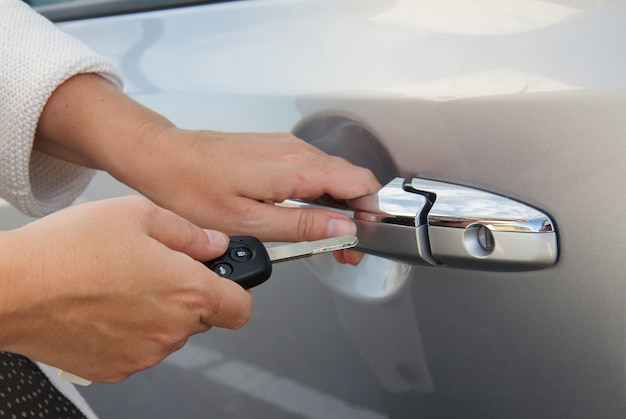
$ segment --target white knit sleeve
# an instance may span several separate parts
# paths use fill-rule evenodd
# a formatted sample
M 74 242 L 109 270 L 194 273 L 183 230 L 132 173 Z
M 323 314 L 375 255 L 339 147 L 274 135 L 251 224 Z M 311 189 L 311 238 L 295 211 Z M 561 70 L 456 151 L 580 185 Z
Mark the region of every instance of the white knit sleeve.
M 33 140 L 39 117 L 46 102 L 55 88 L 74 75 L 81 73 L 97 73 L 119 87 L 123 84 L 116 68 L 81 42 L 57 29 L 53 24 L 32 10 L 29 6 L 18 0 L 0 0 L 0 196 L 28 215 L 41 216 L 69 205 L 85 188 L 94 174 L 91 170 L 32 151 Z

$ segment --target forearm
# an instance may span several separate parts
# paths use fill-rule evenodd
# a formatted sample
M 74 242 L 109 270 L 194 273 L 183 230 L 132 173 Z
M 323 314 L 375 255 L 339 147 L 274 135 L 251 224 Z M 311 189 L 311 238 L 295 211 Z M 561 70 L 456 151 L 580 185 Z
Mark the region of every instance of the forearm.
M 173 126 L 168 120 L 131 99 L 110 83 L 95 74 L 80 74 L 71 78 L 56 89 L 48 101 L 39 120 L 34 145 L 34 149 L 49 155 L 84 166 L 108 171 L 115 176 L 124 178 L 128 168 L 136 165 L 142 149 L 149 154 L 150 144 L 148 140 L 154 138 L 157 131 Z

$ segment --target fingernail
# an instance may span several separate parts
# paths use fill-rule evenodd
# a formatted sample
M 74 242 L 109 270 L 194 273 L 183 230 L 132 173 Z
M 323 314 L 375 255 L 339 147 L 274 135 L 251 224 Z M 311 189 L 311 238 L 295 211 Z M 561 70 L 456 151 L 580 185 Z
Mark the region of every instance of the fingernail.
M 327 237 L 334 237 L 346 235 L 356 235 L 356 225 L 351 221 L 343 219 L 330 219 L 327 225 Z
M 221 232 L 213 230 L 205 229 L 204 231 L 208 237 L 209 241 L 212 246 L 221 247 L 227 247 L 230 241 L 229 236 Z

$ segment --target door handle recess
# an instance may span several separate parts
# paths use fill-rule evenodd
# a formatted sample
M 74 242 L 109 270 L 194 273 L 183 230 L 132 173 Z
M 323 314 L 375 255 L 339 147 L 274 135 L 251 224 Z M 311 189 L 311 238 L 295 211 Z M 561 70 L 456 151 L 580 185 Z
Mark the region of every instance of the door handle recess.
M 357 249 L 364 252 L 413 264 L 440 265 L 470 269 L 498 271 L 519 271 L 541 269 L 554 265 L 558 257 L 557 234 L 555 226 L 551 219 L 541 211 L 513 199 L 474 188 L 442 182 L 418 178 L 407 180 L 397 177 L 375 194 L 340 203 L 326 198 L 313 202 L 289 200 L 278 205 L 286 206 L 330 208 L 343 211 L 357 224 L 359 243 Z

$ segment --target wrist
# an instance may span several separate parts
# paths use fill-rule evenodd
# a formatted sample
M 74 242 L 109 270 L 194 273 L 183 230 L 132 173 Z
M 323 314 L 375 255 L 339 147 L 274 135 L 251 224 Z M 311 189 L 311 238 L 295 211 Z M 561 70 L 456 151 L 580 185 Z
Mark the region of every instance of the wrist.
M 177 130 L 168 120 L 157 115 L 155 118 L 142 120 L 133 127 L 113 144 L 104 144 L 101 150 L 94 158 L 98 164 L 98 168 L 104 170 L 121 182 L 136 190 L 144 193 L 144 183 L 150 180 L 151 175 L 163 170 L 163 163 L 169 159 L 165 156 L 173 157 L 171 153 L 162 149 L 166 142 L 162 139 L 168 131 Z
M 127 145 L 128 149 L 108 165 L 106 170 L 120 181 L 151 199 L 158 204 L 164 204 L 160 198 L 164 191 L 172 191 L 180 187 L 181 167 L 188 169 L 190 165 L 198 164 L 193 157 L 195 138 L 191 132 L 177 128 L 165 120 L 155 120 L 143 125 L 133 138 L 132 142 Z
M 150 147 L 150 137 L 156 132 L 172 125 L 168 120 L 131 99 L 116 87 L 96 74 L 79 74 L 67 80 L 55 90 L 47 102 L 38 123 L 34 146 L 39 151 L 84 166 L 108 171 L 114 176 L 118 178 L 127 176 L 127 172 L 137 163 L 136 159 Z

